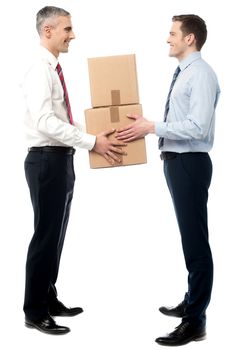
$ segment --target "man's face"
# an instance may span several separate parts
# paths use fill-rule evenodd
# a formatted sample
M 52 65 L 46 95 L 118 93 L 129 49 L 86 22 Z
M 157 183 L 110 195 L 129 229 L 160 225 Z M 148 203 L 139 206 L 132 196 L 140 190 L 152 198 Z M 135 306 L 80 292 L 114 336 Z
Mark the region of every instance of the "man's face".
M 49 46 L 50 51 L 57 57 L 59 56 L 59 53 L 64 53 L 68 52 L 69 46 L 70 41 L 75 38 L 72 27 L 71 18 L 70 16 L 59 16 L 54 19 L 54 24 L 50 25 L 49 28 L 50 31 Z
M 183 22 L 178 21 L 174 21 L 172 25 L 170 32 L 170 34 L 167 40 L 167 43 L 170 44 L 169 56 L 177 58 L 180 62 L 189 52 L 188 37 L 188 35 L 186 36 L 185 37 L 180 28 L 182 23 Z

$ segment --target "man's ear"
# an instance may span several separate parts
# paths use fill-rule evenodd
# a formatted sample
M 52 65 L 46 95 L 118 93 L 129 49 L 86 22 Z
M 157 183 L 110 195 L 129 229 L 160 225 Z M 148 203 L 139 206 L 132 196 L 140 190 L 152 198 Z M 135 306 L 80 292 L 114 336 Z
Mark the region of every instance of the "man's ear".
M 189 46 L 193 46 L 191 45 L 195 44 L 196 40 L 195 35 L 192 33 L 188 34 L 186 37 L 186 41 Z
M 52 27 L 48 25 L 46 25 L 45 27 L 44 25 L 43 31 L 44 35 L 46 38 L 50 38 L 51 37 L 51 33 Z

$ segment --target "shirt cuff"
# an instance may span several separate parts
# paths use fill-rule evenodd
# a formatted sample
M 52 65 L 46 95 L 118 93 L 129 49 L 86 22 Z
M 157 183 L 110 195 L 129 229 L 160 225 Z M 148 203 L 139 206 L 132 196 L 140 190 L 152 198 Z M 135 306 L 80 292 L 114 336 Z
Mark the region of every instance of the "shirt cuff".
M 89 151 L 92 150 L 95 144 L 96 140 L 96 137 L 97 136 L 86 133 L 85 133 L 78 131 L 78 135 L 77 140 L 75 144 L 75 146 L 89 150 Z
M 167 128 L 166 127 L 166 122 L 155 122 L 155 132 L 158 137 L 165 137 L 166 135 Z

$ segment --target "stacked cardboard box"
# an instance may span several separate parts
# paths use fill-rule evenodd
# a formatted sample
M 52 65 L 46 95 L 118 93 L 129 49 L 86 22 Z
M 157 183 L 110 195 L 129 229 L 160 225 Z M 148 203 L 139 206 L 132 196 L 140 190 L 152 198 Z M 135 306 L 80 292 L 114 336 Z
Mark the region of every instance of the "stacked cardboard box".
M 137 78 L 135 55 L 124 55 L 122 56 L 115 56 L 92 58 L 88 59 L 89 76 L 90 80 L 90 85 L 92 108 L 85 110 L 86 127 L 88 133 L 95 134 L 112 129 L 117 129 L 133 122 L 127 116 L 127 114 L 137 114 L 142 115 L 142 107 L 139 103 L 139 98 Z M 146 154 L 145 140 L 141 139 L 128 143 L 126 149 L 127 155 L 122 157 L 122 162 L 118 165 L 128 165 L 146 163 L 147 159 Z M 90 168 L 110 167 L 111 166 L 104 158 L 94 152 L 89 152 Z M 115 138 L 114 134 L 109 137 Z

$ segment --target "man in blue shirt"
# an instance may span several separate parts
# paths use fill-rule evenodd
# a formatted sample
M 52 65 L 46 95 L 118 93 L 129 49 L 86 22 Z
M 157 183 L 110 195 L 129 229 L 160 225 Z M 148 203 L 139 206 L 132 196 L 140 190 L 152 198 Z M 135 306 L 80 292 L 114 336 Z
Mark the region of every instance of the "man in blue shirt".
M 182 318 L 181 324 L 172 332 L 166 336 L 157 338 L 156 342 L 161 345 L 182 345 L 194 340 L 202 340 L 206 334 L 206 310 L 210 300 L 213 280 L 213 261 L 208 239 L 207 207 L 208 193 L 212 175 L 212 164 L 208 153 L 213 146 L 215 119 L 215 110 L 220 92 L 217 78 L 212 68 L 202 59 L 200 51 L 206 40 L 207 36 L 206 23 L 197 15 L 181 15 L 172 17 L 172 25 L 169 37 L 167 41 L 170 46 L 169 56 L 178 59 L 179 65 L 168 95 L 163 122 L 152 122 L 139 115 L 129 115 L 135 121 L 124 128 L 118 130 L 117 138 L 126 142 L 132 141 L 143 137 L 150 133 L 155 133 L 159 138 L 159 148 L 161 152 L 161 158 L 164 162 L 164 173 L 173 202 L 180 231 L 185 261 L 188 272 L 188 290 L 182 302 L 176 307 L 161 307 L 160 310 L 163 314 Z

